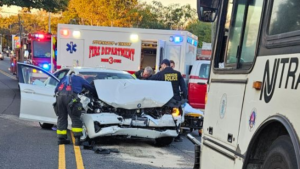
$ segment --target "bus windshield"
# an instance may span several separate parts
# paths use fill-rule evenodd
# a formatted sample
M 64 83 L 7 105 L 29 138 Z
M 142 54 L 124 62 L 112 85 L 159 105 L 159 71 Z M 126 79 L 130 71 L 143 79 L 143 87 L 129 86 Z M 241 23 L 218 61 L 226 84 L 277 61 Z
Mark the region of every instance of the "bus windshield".
M 50 58 L 51 56 L 51 41 L 34 41 L 33 44 L 33 57 L 38 58 Z

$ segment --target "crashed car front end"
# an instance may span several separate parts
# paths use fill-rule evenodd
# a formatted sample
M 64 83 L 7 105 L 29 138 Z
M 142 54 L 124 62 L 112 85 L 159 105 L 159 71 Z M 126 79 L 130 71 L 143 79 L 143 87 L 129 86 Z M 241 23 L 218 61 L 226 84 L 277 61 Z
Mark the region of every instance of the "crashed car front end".
M 100 114 L 85 114 L 82 116 L 87 132 L 86 132 L 89 138 L 93 138 L 107 136 L 127 136 L 154 139 L 164 137 L 175 137 L 178 135 L 172 115 L 164 115 L 159 119 L 155 120 L 155 124 L 149 117 L 147 117 L 136 119 L 123 119 L 122 116 L 119 116 L 113 113 L 102 113 Z
M 165 138 L 173 138 L 178 136 L 179 128 L 181 121 L 181 117 L 179 114 L 180 105 L 176 107 L 167 106 L 173 95 L 172 87 L 170 82 L 152 81 L 124 80 L 95 80 L 94 84 L 97 91 L 98 98 L 82 97 L 81 101 L 86 112 L 81 116 L 85 129 L 85 137 L 94 138 L 108 136 L 122 136 L 144 138 L 154 139 Z

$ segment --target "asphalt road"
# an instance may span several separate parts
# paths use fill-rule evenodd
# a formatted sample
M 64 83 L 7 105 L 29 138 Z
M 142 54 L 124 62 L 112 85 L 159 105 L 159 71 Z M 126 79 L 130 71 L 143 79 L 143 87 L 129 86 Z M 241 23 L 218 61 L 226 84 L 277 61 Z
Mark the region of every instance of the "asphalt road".
M 55 131 L 41 129 L 38 123 L 20 120 L 18 117 L 20 110 L 20 94 L 17 82 L 12 74 L 8 72 L 9 62 L 9 58 L 6 57 L 4 61 L 0 61 L 0 163 L 1 169 L 25 169 L 58 168 L 60 164 L 64 164 L 67 169 L 81 168 L 92 169 L 96 168 L 109 169 L 121 168 L 124 169 L 151 169 L 168 168 L 189 169 L 193 168 L 194 158 L 194 146 L 184 135 L 183 142 L 177 143 L 173 142 L 170 146 L 161 148 L 154 146 L 152 141 L 147 140 L 119 139 L 104 139 L 97 142 L 96 146 L 100 148 L 113 148 L 118 149 L 121 153 L 113 153 L 105 155 L 97 154 L 91 150 L 86 150 L 81 147 L 77 149 L 71 144 L 64 147 L 64 150 L 58 147 Z M 193 135 L 198 138 L 196 131 Z

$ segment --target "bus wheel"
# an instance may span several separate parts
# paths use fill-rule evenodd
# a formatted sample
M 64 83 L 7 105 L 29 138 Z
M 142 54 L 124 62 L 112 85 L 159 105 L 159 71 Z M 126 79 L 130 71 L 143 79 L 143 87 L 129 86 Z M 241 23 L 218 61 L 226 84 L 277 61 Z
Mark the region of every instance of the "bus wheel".
M 267 169 L 294 169 L 298 168 L 297 165 L 297 161 L 294 148 L 293 147 L 290 137 L 286 135 L 282 136 L 281 136 L 274 141 L 269 149 L 269 151 L 267 155 L 262 168 Z
M 40 127 L 44 129 L 53 129 L 51 128 L 55 125 L 46 123 L 39 122 Z

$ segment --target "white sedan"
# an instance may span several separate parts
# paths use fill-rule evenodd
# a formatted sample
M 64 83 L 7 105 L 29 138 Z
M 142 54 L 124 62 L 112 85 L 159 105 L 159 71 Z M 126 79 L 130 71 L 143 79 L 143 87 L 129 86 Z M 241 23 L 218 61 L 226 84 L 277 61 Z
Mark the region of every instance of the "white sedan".
M 93 98 L 86 93 L 82 93 L 80 97 L 85 110 L 81 117 L 84 130 L 82 139 L 109 136 L 120 136 L 146 138 L 155 139 L 157 144 L 161 146 L 170 144 L 178 134 L 181 121 L 178 108 L 168 106 L 168 103 L 173 96 L 172 86 L 170 82 L 158 81 L 151 81 L 135 80 L 129 73 L 122 71 L 99 68 L 85 68 L 79 67 L 62 69 L 52 74 L 51 74 L 39 67 L 32 65 L 22 63 L 18 63 L 19 82 L 21 97 L 21 101 L 20 118 L 22 119 L 40 122 L 42 128 L 49 128 L 58 122 L 52 105 L 55 101 L 54 90 L 60 79 L 67 75 L 73 74 L 81 74 L 84 78 L 95 86 L 97 92 L 98 98 Z M 69 119 L 69 127 L 71 123 Z

